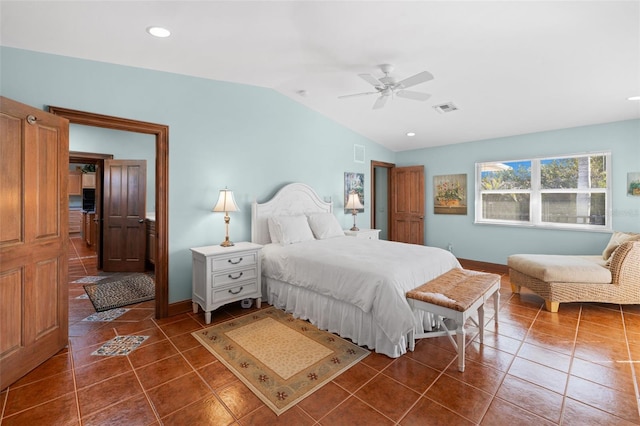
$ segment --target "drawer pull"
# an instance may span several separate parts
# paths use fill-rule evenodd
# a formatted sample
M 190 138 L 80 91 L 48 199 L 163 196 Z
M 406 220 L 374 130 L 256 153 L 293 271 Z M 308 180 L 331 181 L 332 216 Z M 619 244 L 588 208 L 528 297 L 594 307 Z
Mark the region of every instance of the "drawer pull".
M 234 279 L 239 279 L 241 276 L 242 278 L 243 272 L 240 272 L 239 275 L 235 276 L 235 277 L 230 274 L 229 273 L 228 278 L 232 279 L 236 280 Z
M 242 285 L 238 290 L 238 291 L 235 292 L 230 289 L 229 288 L 228 292 L 234 295 L 239 294 L 243 289 Z
M 243 259 L 241 256 L 235 263 L 232 259 L 228 259 L 228 263 L 233 264 L 233 265 L 241 263 Z

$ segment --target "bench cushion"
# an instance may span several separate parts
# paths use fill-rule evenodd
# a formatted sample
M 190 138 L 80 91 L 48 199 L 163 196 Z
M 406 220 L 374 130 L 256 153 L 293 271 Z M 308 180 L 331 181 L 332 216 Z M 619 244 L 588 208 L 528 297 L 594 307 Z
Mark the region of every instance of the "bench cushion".
M 484 273 L 459 269 L 453 269 L 408 292 L 405 297 L 418 300 L 436 305 L 441 306 L 461 312 L 465 312 L 473 303 L 481 297 L 495 284 L 500 281 L 500 276 L 496 274 Z
M 602 265 L 602 262 L 594 261 L 586 257 L 565 255 L 547 255 L 525 254 L 516 254 L 508 257 L 508 266 L 513 269 L 519 272 L 545 282 L 591 283 L 606 284 L 612 282 L 612 276 L 610 270 Z

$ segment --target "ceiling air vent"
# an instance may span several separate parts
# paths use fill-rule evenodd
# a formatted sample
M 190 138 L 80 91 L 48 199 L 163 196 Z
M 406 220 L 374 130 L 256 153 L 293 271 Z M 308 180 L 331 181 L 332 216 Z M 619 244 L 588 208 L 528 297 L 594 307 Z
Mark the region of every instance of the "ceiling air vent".
M 453 104 L 452 102 L 442 104 L 433 106 L 434 109 L 440 113 L 446 113 L 458 110 L 458 107 Z

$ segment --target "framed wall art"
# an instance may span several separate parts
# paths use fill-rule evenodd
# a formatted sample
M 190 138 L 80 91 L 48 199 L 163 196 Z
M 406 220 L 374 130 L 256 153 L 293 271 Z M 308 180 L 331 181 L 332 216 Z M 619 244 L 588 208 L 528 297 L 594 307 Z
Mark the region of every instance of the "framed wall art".
M 363 206 L 365 205 L 364 192 L 364 174 L 362 173 L 344 172 L 344 205 L 346 206 L 349 195 L 353 190 L 358 194 L 360 201 Z M 345 207 L 344 212 L 346 213 L 350 213 L 353 211 L 350 209 L 346 209 Z M 356 210 L 361 213 L 364 212 L 364 207 Z
M 632 196 L 640 197 L 640 172 L 631 172 L 627 174 L 627 195 Z
M 444 214 L 467 215 L 467 174 L 454 174 L 452 175 L 444 175 L 434 176 L 433 180 L 434 194 L 434 214 Z

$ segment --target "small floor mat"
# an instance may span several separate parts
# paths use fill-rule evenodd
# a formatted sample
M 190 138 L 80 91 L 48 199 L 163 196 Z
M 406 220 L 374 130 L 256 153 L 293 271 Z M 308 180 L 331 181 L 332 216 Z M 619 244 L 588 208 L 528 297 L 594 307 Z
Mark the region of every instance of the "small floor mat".
M 102 280 L 109 277 L 103 276 L 86 276 L 71 282 L 72 283 L 94 283 Z
M 155 283 L 152 277 L 142 273 L 138 273 L 129 275 L 113 277 L 107 278 L 96 283 L 86 284 L 83 286 L 97 312 L 100 312 L 120 307 L 155 299 Z
M 140 336 L 131 335 L 127 336 L 118 336 L 102 345 L 102 346 L 92 353 L 90 355 L 103 356 L 125 356 L 127 355 L 139 347 L 150 336 Z
M 100 312 L 93 314 L 85 318 L 81 321 L 103 322 L 107 322 L 112 321 L 117 318 L 121 316 L 129 310 L 125 308 L 117 308 L 106 311 Z

